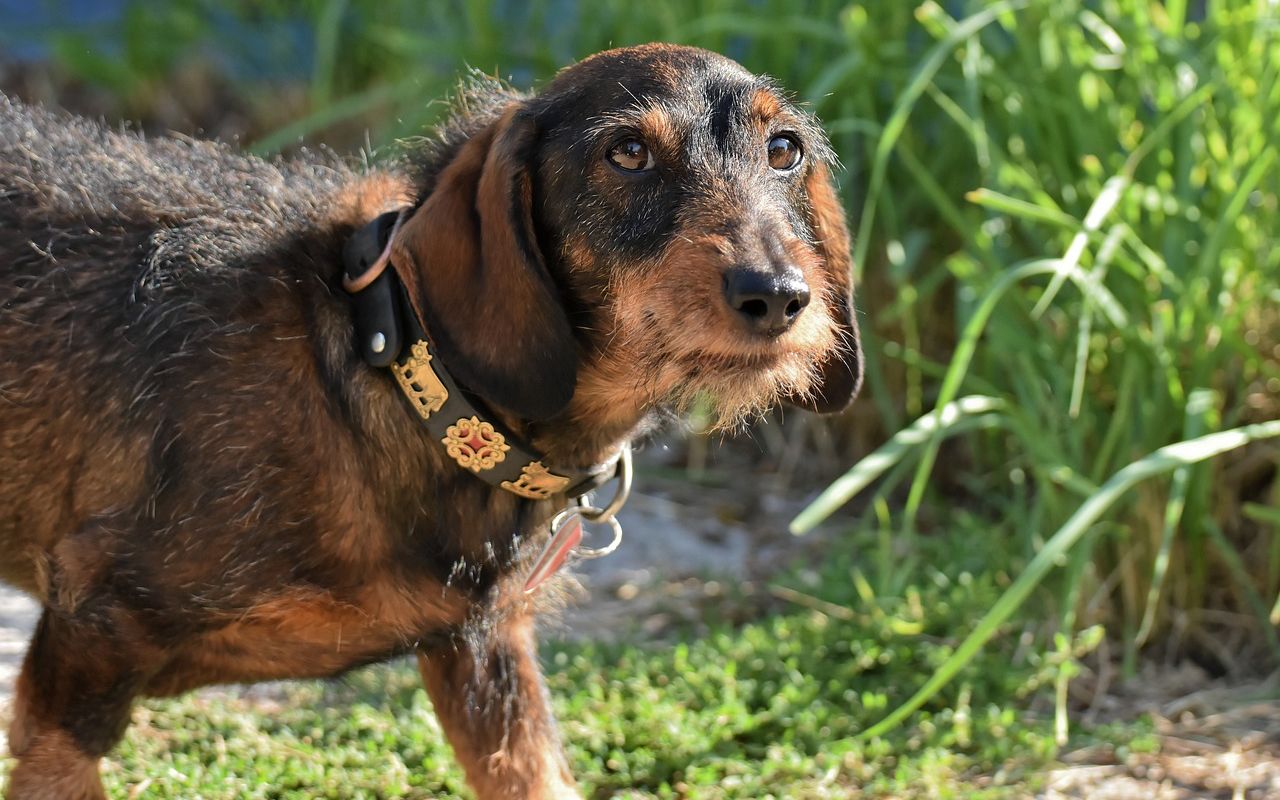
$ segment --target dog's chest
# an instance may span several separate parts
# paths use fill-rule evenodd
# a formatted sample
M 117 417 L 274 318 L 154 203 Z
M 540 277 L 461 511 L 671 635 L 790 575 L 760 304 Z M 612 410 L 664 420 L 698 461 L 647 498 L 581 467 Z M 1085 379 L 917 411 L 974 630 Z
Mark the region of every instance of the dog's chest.
M 203 669 L 217 673 L 219 681 L 246 681 L 282 678 L 328 677 L 356 666 L 400 654 L 462 625 L 468 605 L 464 596 L 430 579 L 413 580 L 382 578 L 373 580 L 346 594 L 305 588 L 287 589 L 256 605 L 234 621 L 201 637 L 194 650 L 194 659 Z

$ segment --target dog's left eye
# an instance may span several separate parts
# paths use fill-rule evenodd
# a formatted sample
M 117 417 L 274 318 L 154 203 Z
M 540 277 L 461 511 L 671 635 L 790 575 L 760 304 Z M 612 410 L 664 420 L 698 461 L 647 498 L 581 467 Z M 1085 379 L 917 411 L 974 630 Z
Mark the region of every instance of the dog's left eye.
M 607 158 L 613 165 L 626 172 L 641 172 L 653 169 L 656 162 L 649 148 L 641 141 L 637 139 L 627 139 L 614 144 L 608 151 Z
M 772 169 L 783 172 L 792 170 L 799 164 L 802 158 L 802 150 L 798 142 L 790 136 L 784 135 L 774 136 L 769 142 L 767 149 L 769 165 Z

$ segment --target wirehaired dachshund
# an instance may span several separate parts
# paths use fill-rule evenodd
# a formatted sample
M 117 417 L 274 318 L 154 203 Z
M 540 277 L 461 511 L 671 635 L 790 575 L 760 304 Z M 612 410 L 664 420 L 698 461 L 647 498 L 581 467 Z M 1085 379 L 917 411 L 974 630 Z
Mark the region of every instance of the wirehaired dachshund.
M 206 684 L 329 676 L 413 651 L 442 726 L 478 798 L 578 798 L 539 674 L 533 618 L 555 590 L 530 590 L 530 570 L 548 555 L 549 521 L 576 497 L 619 471 L 619 451 L 697 398 L 708 398 L 726 427 L 782 402 L 824 413 L 845 408 L 861 380 L 847 225 L 830 173 L 834 159 L 819 127 L 771 82 L 712 52 L 661 44 L 606 51 L 565 69 L 532 97 L 480 79 L 461 93 L 438 135 L 384 170 L 360 171 L 323 154 L 266 162 L 212 142 L 144 137 L 0 98 L 0 577 L 44 604 L 16 689 L 9 742 L 15 761 L 6 792 L 14 800 L 103 798 L 97 762 L 124 734 L 135 697 L 175 695 Z

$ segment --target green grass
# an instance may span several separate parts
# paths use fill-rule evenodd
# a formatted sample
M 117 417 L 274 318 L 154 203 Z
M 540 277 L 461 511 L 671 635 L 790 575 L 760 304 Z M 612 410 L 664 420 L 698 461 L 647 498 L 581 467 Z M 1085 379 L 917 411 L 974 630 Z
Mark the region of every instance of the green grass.
M 1268 617 L 1280 592 L 1280 539 L 1266 516 L 1242 517 L 1242 501 L 1277 502 L 1275 444 L 1239 439 L 1232 458 L 1168 463 L 1171 479 L 1117 488 L 1148 453 L 1171 451 L 1183 440 L 1280 415 L 1280 318 L 1275 301 L 1280 278 L 1280 241 L 1269 223 L 1280 190 L 1280 19 L 1273 4 L 1209 4 L 1205 18 L 1188 19 L 1185 6 L 1115 1 L 1096 4 L 1021 2 L 992 6 L 956 21 L 928 2 L 917 9 L 918 22 L 937 41 L 905 80 L 870 157 L 870 189 L 861 220 L 860 253 L 871 258 L 887 236 L 888 284 L 898 299 L 876 325 L 897 314 L 902 342 L 869 347 L 872 389 L 883 419 L 919 419 L 843 478 L 798 522 L 803 529 L 876 480 L 875 495 L 906 539 L 930 530 L 940 499 L 957 491 L 973 499 L 1010 543 L 1031 558 L 1022 584 L 1048 576 L 1049 557 L 1062 559 L 1052 596 L 1039 598 L 1031 614 L 1055 613 L 1064 630 L 1103 621 L 1123 643 L 1128 666 L 1177 614 L 1197 635 L 1212 640 L 1200 612 L 1228 608 L 1249 619 L 1261 647 L 1247 656 L 1255 669 L 1280 663 L 1280 649 Z M 950 290 L 957 335 L 940 360 L 927 355 L 940 333 L 919 322 Z M 965 444 L 950 451 L 963 473 L 937 468 L 943 440 L 958 435 Z M 888 178 L 896 162 L 914 180 L 904 193 Z M 999 604 L 1005 614 L 1030 593 L 1011 590 Z M 964 144 L 933 152 L 941 129 Z M 1246 480 L 1226 468 L 1251 459 L 1256 466 Z M 884 502 L 901 486 L 906 497 L 897 509 Z M 974 187 L 956 197 L 957 172 Z M 968 645 L 978 646 L 989 632 L 979 625 Z M 928 207 L 943 224 L 922 225 Z M 893 369 L 906 392 L 893 391 Z
M 1122 497 L 1141 482 L 1171 471 L 1181 474 L 1196 464 L 1256 442 L 1280 437 L 1280 421 L 1271 421 L 1173 443 L 1123 468 L 1097 489 L 1044 545 L 958 647 L 955 653 L 937 668 L 922 688 L 868 732 L 868 736 L 894 728 L 920 707 L 958 675 L 977 656 L 981 648 L 1020 607 L 1049 572 L 1063 560 L 1081 538 Z M 868 471 L 866 459 L 841 480 L 851 485 L 842 488 L 839 481 L 801 514 L 792 528 L 802 531 L 830 513 L 857 489 L 857 484 L 867 481 L 859 473 Z M 1000 413 L 1000 404 L 973 402 L 987 398 L 966 398 L 938 415 L 939 423 L 930 430 L 935 436 L 944 430 L 950 408 L 973 413 Z M 1256 603 L 1274 657 L 1279 649 L 1274 632 L 1265 625 L 1266 610 L 1260 601 Z M 1066 708 L 1060 704 L 1057 710 L 1056 728 L 1064 734 L 1067 728 Z M 1059 701 L 1064 700 L 1069 673 L 1064 671 L 1060 677 Z M 892 447 L 900 457 L 901 433 L 880 454 Z M 1230 566 L 1247 582 L 1247 571 L 1236 561 Z M 918 437 L 921 431 L 918 425 L 906 431 Z M 1225 555 L 1234 552 L 1226 546 Z M 1070 622 L 1063 627 L 1070 631 Z
M 970 573 L 985 561 L 971 552 L 921 553 L 922 560 L 946 559 L 955 567 L 946 574 L 927 567 L 896 597 L 876 596 L 858 565 L 873 536 L 845 541 L 821 573 L 799 572 L 781 582 L 811 608 L 795 605 L 756 622 L 691 640 L 645 645 L 552 644 L 544 651 L 544 662 L 573 765 L 588 797 L 789 798 L 889 797 L 988 798 L 1024 796 L 1038 785 L 1056 750 L 1046 689 L 1059 669 L 1084 655 L 1097 639 L 1093 633 L 1077 638 L 1066 657 L 1022 651 L 1011 636 L 979 655 L 907 725 L 867 738 L 867 729 L 908 696 L 921 678 L 951 657 L 969 623 L 997 601 L 1009 579 L 1000 573 Z M 412 666 L 362 670 L 340 683 L 294 684 L 279 709 L 234 698 L 149 703 L 137 713 L 125 745 L 109 760 L 105 774 L 112 795 L 160 798 L 462 797 L 462 782 Z M 1123 748 L 1152 746 L 1145 725 L 1134 724 L 1106 734 Z

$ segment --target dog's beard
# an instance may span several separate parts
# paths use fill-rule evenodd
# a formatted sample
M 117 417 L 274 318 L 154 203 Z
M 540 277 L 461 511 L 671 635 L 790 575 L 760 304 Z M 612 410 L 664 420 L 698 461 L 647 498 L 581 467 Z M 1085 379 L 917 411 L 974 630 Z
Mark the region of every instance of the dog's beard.
M 689 347 L 686 343 L 666 341 L 656 349 L 666 357 L 660 356 L 651 373 L 660 377 L 651 384 L 660 393 L 654 399 L 679 413 L 686 414 L 695 409 L 709 414 L 708 425 L 711 431 L 728 432 L 742 429 L 785 400 L 796 402 L 811 398 L 819 386 L 822 354 L 837 346 L 829 332 L 820 323 L 815 325 L 815 338 L 831 345 L 817 350 L 764 347 L 758 347 L 740 352 L 718 352 L 705 348 Z
M 712 431 L 729 432 L 745 428 L 787 398 L 810 396 L 816 383 L 817 369 L 813 363 L 799 354 L 787 354 L 763 363 L 734 363 L 738 359 L 729 359 L 729 364 L 717 364 L 718 359 L 711 359 L 711 369 L 700 369 L 689 375 L 675 401 L 677 407 L 687 412 L 700 400 L 710 412 L 709 426 Z
M 813 303 L 787 334 L 775 340 L 743 336 L 725 317 L 719 292 L 691 293 L 686 286 L 646 285 L 615 285 L 617 295 L 629 298 L 625 303 L 615 299 L 603 362 L 610 366 L 606 370 L 641 399 L 641 406 L 686 415 L 694 411 L 707 415 L 706 425 L 716 433 L 740 430 L 784 401 L 801 402 L 815 395 L 820 385 L 820 366 L 843 345 L 828 310 L 832 304 L 823 287 L 816 290 Z
M 707 429 L 725 433 L 742 429 L 787 398 L 794 399 L 811 396 L 817 384 L 817 365 L 800 353 L 753 356 L 712 355 L 708 354 L 674 356 L 658 349 L 651 358 L 635 362 L 640 368 L 637 383 L 649 406 L 684 416 L 696 411 L 708 415 Z

